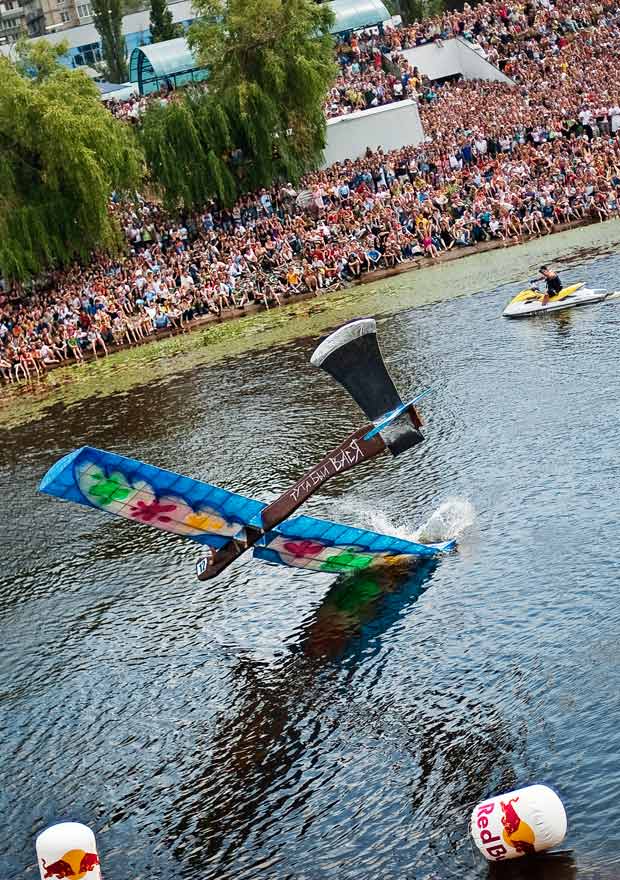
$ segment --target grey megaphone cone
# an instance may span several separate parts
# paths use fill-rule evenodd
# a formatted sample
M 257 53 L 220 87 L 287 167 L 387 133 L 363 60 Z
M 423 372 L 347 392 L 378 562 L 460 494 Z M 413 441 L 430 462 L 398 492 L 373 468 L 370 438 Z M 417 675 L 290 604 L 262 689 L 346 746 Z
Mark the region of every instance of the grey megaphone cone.
M 377 422 L 388 413 L 402 405 L 402 401 L 388 372 L 379 347 L 374 319 L 366 318 L 347 323 L 322 340 L 311 357 L 311 363 L 323 369 L 341 384 L 371 420 Z M 406 414 L 399 421 L 380 432 L 391 451 L 395 456 L 421 441 L 424 437 L 413 425 Z

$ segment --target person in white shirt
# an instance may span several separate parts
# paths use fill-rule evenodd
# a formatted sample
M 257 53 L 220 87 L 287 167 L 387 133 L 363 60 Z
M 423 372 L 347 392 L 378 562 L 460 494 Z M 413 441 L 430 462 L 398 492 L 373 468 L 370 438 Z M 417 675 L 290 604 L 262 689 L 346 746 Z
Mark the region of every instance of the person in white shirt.
M 192 277 L 188 272 L 184 271 L 181 276 L 181 290 L 187 290 L 194 287 L 194 281 Z
M 43 343 L 40 348 L 39 351 L 40 358 L 45 365 L 50 365 L 55 363 L 59 363 L 59 359 L 55 357 L 52 349 L 45 343 Z

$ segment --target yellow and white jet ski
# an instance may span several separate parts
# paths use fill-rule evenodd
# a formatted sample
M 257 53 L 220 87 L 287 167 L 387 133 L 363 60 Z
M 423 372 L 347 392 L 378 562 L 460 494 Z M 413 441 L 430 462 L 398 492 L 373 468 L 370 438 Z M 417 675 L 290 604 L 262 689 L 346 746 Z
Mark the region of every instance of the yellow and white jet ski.
M 511 318 L 526 317 L 567 308 L 599 302 L 607 298 L 610 292 L 600 289 L 587 288 L 584 283 L 578 283 L 562 289 L 559 293 L 549 297 L 548 301 L 543 305 L 544 292 L 539 289 L 535 283 L 530 282 L 531 286 L 517 294 L 503 311 L 503 316 Z

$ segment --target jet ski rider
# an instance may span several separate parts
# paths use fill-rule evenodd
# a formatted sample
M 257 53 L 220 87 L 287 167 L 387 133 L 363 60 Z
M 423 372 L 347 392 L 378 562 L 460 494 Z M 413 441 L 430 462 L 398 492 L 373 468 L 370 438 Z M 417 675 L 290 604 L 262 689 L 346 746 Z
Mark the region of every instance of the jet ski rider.
M 543 265 L 540 268 L 540 280 L 544 279 L 546 282 L 547 289 L 541 303 L 543 306 L 546 305 L 550 297 L 559 293 L 562 289 L 562 284 L 560 278 L 554 271 Z

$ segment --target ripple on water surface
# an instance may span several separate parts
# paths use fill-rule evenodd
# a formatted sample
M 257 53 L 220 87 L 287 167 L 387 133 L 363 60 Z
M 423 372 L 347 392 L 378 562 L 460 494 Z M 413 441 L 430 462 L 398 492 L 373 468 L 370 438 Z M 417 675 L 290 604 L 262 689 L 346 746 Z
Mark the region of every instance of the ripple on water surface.
M 38 479 L 57 456 L 82 443 L 99 445 L 269 500 L 360 421 L 359 411 L 309 362 L 311 339 L 195 369 L 178 377 L 50 412 L 44 421 L 5 434 L 0 478 L 5 514 L 0 592 L 3 613 L 2 704 L 5 833 L 0 844 L 1 877 L 35 877 L 33 836 L 48 822 L 73 816 L 97 829 L 105 876 L 120 880 L 160 878 L 441 878 L 486 876 L 465 835 L 472 804 L 492 792 L 539 780 L 556 786 L 568 807 L 571 852 L 528 869 L 513 865 L 510 877 L 618 877 L 618 841 L 613 839 L 619 790 L 618 674 L 617 453 L 620 419 L 616 390 L 620 305 L 594 307 L 530 322 L 510 323 L 496 317 L 510 294 L 504 288 L 479 298 L 447 301 L 381 320 L 381 343 L 402 392 L 433 385 L 434 393 L 424 404 L 427 442 L 410 454 L 339 477 L 308 504 L 308 512 L 413 534 L 451 527 L 464 529 L 461 552 L 415 571 L 403 582 L 352 583 L 248 562 L 235 565 L 213 584 L 194 582 L 192 546 L 34 494 Z M 592 284 L 613 287 L 620 260 L 612 257 L 589 266 Z

